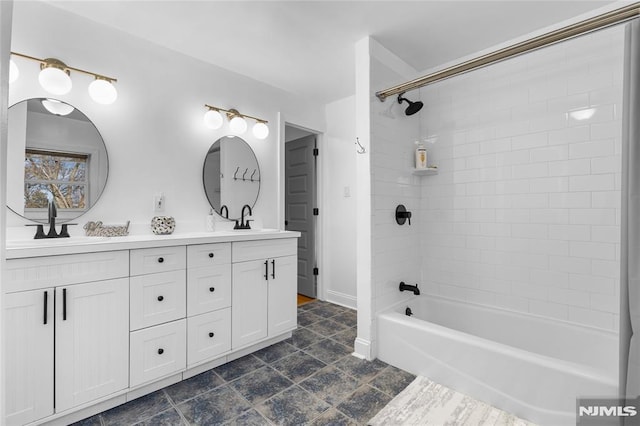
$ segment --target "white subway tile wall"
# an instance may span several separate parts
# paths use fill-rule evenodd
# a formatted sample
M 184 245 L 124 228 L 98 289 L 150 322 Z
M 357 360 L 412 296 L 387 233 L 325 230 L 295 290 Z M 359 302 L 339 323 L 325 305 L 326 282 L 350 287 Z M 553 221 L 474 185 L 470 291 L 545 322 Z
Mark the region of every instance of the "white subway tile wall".
M 392 284 L 400 278 L 420 277 L 424 292 L 611 330 L 618 328 L 621 182 L 621 130 L 624 30 L 620 26 L 568 41 L 420 89 L 425 108 L 420 112 L 422 140 L 426 140 L 429 163 L 438 164 L 439 175 L 421 177 L 419 186 L 407 172 L 411 165 L 413 130 L 386 123 L 387 119 L 373 119 L 377 145 L 382 152 L 374 152 L 374 191 L 376 223 L 373 231 L 376 247 L 375 268 L 378 297 L 393 292 Z M 405 201 L 415 211 L 411 228 L 399 227 L 388 220 L 395 202 Z M 421 264 L 421 277 L 415 270 L 415 264 Z

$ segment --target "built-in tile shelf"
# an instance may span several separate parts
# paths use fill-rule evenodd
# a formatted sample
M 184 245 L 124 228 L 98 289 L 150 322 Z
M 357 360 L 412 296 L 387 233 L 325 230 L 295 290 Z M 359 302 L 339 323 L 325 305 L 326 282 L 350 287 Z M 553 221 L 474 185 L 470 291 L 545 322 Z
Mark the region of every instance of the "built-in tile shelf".
M 412 168 L 412 174 L 416 175 L 421 176 L 435 175 L 438 174 L 438 168 L 436 167 L 427 167 L 429 168 L 422 169 Z

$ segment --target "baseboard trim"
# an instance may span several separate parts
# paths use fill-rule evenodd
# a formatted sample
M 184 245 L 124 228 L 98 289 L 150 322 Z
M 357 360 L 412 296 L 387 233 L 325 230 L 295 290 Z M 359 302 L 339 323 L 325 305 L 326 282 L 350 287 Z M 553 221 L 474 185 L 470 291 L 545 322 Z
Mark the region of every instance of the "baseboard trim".
M 371 341 L 360 338 L 356 338 L 354 345 L 354 351 L 353 355 L 359 358 L 368 360 L 370 361 L 374 359 L 373 353 L 372 348 L 373 350 L 373 345 Z
M 356 297 L 343 293 L 331 290 L 326 290 L 326 301 L 346 307 L 352 309 L 357 309 L 357 301 Z

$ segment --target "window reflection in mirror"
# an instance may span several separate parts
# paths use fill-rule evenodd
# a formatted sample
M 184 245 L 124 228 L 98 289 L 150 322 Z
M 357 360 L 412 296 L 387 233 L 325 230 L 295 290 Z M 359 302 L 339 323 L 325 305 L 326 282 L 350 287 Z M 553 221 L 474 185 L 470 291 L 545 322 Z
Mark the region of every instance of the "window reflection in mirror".
M 10 209 L 28 219 L 38 222 L 46 222 L 47 218 L 49 199 L 55 203 L 58 211 L 58 221 L 63 222 L 71 220 L 83 214 L 93 206 L 102 192 L 106 183 L 108 172 L 108 158 L 103 139 L 94 125 L 84 114 L 74 107 L 60 101 L 55 102 L 56 109 L 49 108 L 52 101 L 38 98 L 22 101 L 12 106 L 9 111 L 8 175 L 7 204 Z

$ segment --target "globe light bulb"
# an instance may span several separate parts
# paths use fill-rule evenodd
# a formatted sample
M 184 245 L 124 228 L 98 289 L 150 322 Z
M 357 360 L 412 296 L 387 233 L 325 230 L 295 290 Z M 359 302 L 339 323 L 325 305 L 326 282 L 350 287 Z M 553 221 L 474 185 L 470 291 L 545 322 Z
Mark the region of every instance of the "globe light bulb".
M 205 126 L 211 129 L 219 129 L 223 124 L 223 118 L 219 111 L 211 109 L 204 114 L 204 122 Z
M 255 137 L 262 140 L 267 138 L 269 134 L 269 129 L 267 125 L 263 122 L 257 122 L 253 127 L 252 131 Z
M 239 135 L 245 133 L 247 129 L 247 124 L 244 118 L 240 116 L 234 116 L 230 121 L 229 126 L 230 130 L 234 133 Z
M 96 102 L 100 104 L 107 105 L 114 103 L 117 98 L 117 91 L 114 85 L 109 81 L 102 78 L 96 78 L 88 87 L 88 91 L 91 98 Z
M 40 85 L 48 92 L 57 95 L 63 95 L 69 93 L 72 87 L 72 81 L 68 74 L 63 69 L 48 65 L 40 71 L 38 78 Z
M 61 116 L 65 116 L 71 113 L 75 109 L 70 105 L 65 103 L 58 100 L 52 99 L 43 99 L 41 102 L 44 107 L 52 114 Z
M 13 60 L 10 60 L 10 64 L 9 81 L 10 84 L 16 81 L 19 77 L 19 70 L 17 66 Z

